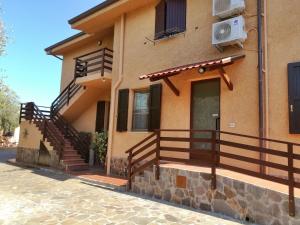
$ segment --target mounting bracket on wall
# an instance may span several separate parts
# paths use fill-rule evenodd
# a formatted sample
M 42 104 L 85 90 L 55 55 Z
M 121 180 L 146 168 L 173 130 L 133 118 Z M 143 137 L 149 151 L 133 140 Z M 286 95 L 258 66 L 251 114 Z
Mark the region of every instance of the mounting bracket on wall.
M 229 77 L 223 67 L 220 67 L 218 70 L 221 77 L 223 79 L 227 86 L 230 91 L 233 91 L 233 85 L 230 78 Z
M 176 96 L 179 96 L 180 94 L 180 92 L 170 80 L 168 77 L 164 77 L 166 78 L 163 78 L 163 80 L 173 92 Z

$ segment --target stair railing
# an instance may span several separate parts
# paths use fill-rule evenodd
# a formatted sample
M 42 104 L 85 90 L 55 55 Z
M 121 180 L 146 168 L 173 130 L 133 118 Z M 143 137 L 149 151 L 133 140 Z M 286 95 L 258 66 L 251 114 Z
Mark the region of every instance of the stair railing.
M 69 84 L 60 94 L 53 102 L 51 106 L 51 113 L 54 114 L 57 112 L 59 112 L 64 106 L 68 105 L 70 101 L 82 87 L 81 85 L 75 83 L 76 79 L 75 77 Z
M 64 119 L 62 115 L 57 112 L 55 114 L 51 114 L 51 119 L 54 123 L 55 125 L 65 137 L 69 139 L 74 147 L 86 162 L 88 162 L 89 158 L 89 156 L 90 142 L 81 137 L 79 132 L 70 124 Z
M 61 159 L 62 155 L 64 149 L 64 145 L 65 145 L 63 137 L 57 132 L 53 126 L 51 126 L 50 111 L 45 109 L 47 108 L 42 106 L 43 110 L 32 102 L 29 103 L 21 104 L 20 115 L 20 123 L 22 119 L 35 123 L 38 126 L 41 131 L 43 135 L 43 141 L 48 140 L 58 154 Z

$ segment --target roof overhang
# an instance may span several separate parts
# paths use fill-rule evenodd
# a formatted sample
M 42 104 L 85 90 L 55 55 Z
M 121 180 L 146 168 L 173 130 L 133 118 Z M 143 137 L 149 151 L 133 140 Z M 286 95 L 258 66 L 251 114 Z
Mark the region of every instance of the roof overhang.
M 70 45 L 75 42 L 78 42 L 80 40 L 85 39 L 88 35 L 83 32 L 81 32 L 79 33 L 74 35 L 61 41 L 54 44 L 50 46 L 45 49 L 45 52 L 50 55 L 54 54 L 55 50 L 59 49 L 65 46 Z
M 202 71 L 203 72 L 216 70 L 218 71 L 220 76 L 224 81 L 230 90 L 233 90 L 233 85 L 229 77 L 226 73 L 224 69 L 224 67 L 231 65 L 236 61 L 246 57 L 244 56 L 246 55 L 236 55 L 232 56 L 216 59 L 205 61 L 203 61 L 196 63 L 180 66 L 173 68 L 168 69 L 153 73 L 142 75 L 138 78 L 141 80 L 148 79 L 152 82 L 154 81 L 163 80 L 178 97 L 180 95 L 179 91 L 170 80 L 169 77 L 177 75 L 185 71 L 190 70 L 197 69 Z
M 85 32 L 86 33 L 91 33 L 100 32 L 104 29 L 113 26 L 116 20 L 123 14 L 157 1 L 158 0 L 137 0 L 139 1 L 133 0 L 107 0 L 102 3 L 71 19 L 69 22 L 73 29 L 77 29 Z
M 81 47 L 87 44 L 89 44 L 93 41 L 101 40 L 104 36 L 108 35 L 114 31 L 111 29 L 105 29 L 107 30 L 100 32 L 102 33 L 91 34 L 87 34 L 83 32 L 81 32 L 68 38 L 53 45 L 45 49 L 45 52 L 49 55 L 62 55 L 71 50 L 77 48 Z

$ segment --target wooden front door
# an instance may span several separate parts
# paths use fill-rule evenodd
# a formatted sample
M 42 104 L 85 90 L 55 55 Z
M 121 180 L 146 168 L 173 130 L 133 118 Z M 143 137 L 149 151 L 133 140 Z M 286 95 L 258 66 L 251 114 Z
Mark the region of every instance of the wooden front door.
M 209 79 L 211 80 L 198 81 L 192 83 L 191 94 L 191 130 L 214 130 L 219 129 L 220 117 L 220 79 Z M 191 142 L 191 149 L 195 150 L 195 153 L 190 153 L 190 158 L 199 160 L 203 166 L 209 166 L 211 161 L 211 143 L 207 143 Z M 211 132 L 206 132 L 204 133 L 191 133 L 191 138 L 211 138 Z

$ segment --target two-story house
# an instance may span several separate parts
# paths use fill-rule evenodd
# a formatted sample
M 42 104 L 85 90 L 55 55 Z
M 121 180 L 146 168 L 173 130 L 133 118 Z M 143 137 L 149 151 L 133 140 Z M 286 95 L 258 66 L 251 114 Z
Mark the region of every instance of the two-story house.
M 221 168 L 252 175 L 284 184 L 289 184 L 286 179 L 299 178 L 297 168 L 300 151 L 300 106 L 299 102 L 300 94 L 300 46 L 297 40 L 300 34 L 299 13 L 300 1 L 294 0 L 285 2 L 278 0 L 267 1 L 159 0 L 108 0 L 68 21 L 69 25 L 80 33 L 46 48 L 47 54 L 62 58 L 61 93 L 51 106 L 51 115 L 46 115 L 33 103 L 23 105 L 20 140 L 18 155 L 19 160 L 37 162 L 41 147 L 48 149 L 51 159 L 49 164 L 73 170 L 87 168 L 88 144 L 80 138 L 79 132 L 94 133 L 104 131 L 108 131 L 108 145 L 106 165 L 107 173 L 132 177 L 150 166 L 156 165 L 156 170 L 162 162 L 173 162 L 207 166 L 217 165 Z M 289 168 L 294 168 L 291 176 Z

